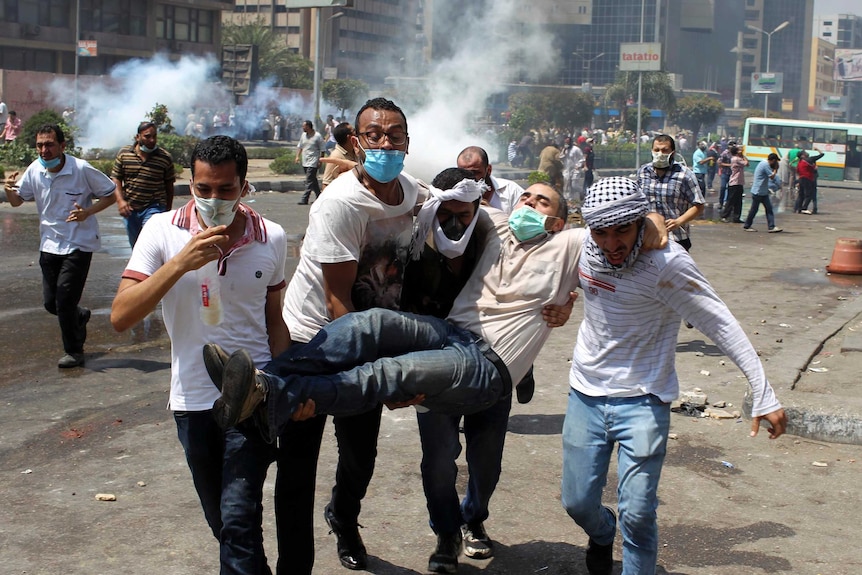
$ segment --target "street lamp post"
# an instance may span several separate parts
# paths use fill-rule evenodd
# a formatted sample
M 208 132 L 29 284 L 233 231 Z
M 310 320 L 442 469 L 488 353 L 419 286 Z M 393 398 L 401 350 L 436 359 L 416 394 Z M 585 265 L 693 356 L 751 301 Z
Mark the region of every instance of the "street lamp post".
M 316 127 L 320 121 L 320 87 L 321 65 L 326 63 L 321 61 L 321 40 L 320 36 L 321 28 L 321 8 L 316 8 L 315 29 L 314 77 L 313 82 L 314 120 Z M 344 12 L 339 12 L 328 17 L 326 21 L 327 25 L 333 19 L 344 15 Z
M 766 69 L 766 73 L 769 73 L 770 69 L 771 47 L 771 36 L 775 33 L 785 28 L 790 25 L 790 21 L 785 21 L 770 32 L 767 32 L 759 28 L 752 25 L 746 26 L 750 29 L 763 34 L 767 35 L 767 48 Z M 766 92 L 764 102 L 764 118 L 766 118 L 768 113 L 768 100 L 769 94 Z

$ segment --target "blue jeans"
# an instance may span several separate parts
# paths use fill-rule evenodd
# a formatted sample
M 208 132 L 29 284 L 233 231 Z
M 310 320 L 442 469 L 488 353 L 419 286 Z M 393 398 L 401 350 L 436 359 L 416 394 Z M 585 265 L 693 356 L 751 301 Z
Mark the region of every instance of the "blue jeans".
M 458 467 L 456 462 L 462 447 L 459 438 L 459 424 L 462 416 L 431 412 L 418 412 L 417 417 L 423 455 L 421 466 L 422 477 L 431 527 L 436 534 L 445 535 L 457 533 L 461 525 L 485 521 L 489 514 L 488 505 L 500 477 L 502 457 L 512 398 L 510 394 L 486 410 L 463 417 L 469 479 L 465 496 L 460 505 L 456 486 Z
M 720 205 L 724 206 L 727 202 L 728 196 L 728 189 L 730 176 L 730 172 L 722 172 L 720 175 Z
M 216 424 L 210 411 L 196 412 L 173 412 L 178 433 L 206 519 L 214 535 L 220 542 L 221 574 L 266 575 L 270 573 L 263 547 L 262 524 L 262 490 L 268 467 L 275 458 L 275 448 L 257 439 L 250 439 L 235 428 L 222 432 Z
M 167 211 L 167 206 L 164 204 L 152 204 L 139 210 L 132 210 L 130 214 L 124 218 L 125 226 L 127 231 L 127 235 L 131 246 L 134 246 L 143 227 L 152 215 Z
M 506 368 L 488 358 L 489 350 L 479 337 L 442 319 L 375 308 L 362 312 L 350 313 L 324 326 L 308 344 L 297 348 L 290 348 L 268 365 L 269 395 L 266 408 L 272 438 L 285 425 L 299 404 L 310 398 L 315 401 L 318 413 L 337 415 L 354 415 L 376 409 L 380 403 L 407 401 L 423 393 L 426 397 L 424 405 L 433 411 L 455 414 L 475 413 L 494 405 L 501 396 L 512 391 Z
M 750 228 L 761 204 L 764 206 L 768 225 L 768 229 L 772 230 L 775 227 L 774 212 L 770 197 L 769 195 L 757 195 L 751 194 L 751 204 L 750 209 L 743 226 L 746 229 Z
M 602 506 L 602 492 L 607 480 L 608 469 L 614 446 L 618 443 L 618 506 L 620 530 L 623 538 L 623 575 L 654 575 L 658 551 L 658 533 L 656 511 L 658 505 L 657 490 L 666 450 L 670 419 L 670 404 L 661 402 L 656 396 L 650 395 L 628 398 L 590 397 L 571 389 L 563 429 L 563 448 L 562 503 L 567 512 L 589 537 L 601 545 L 611 544 L 615 538 L 616 526 L 612 514 Z
M 86 334 L 82 327 L 86 324 L 82 323 L 86 311 L 78 305 L 82 296 L 92 258 L 92 253 L 76 250 L 63 256 L 40 251 L 40 267 L 42 272 L 43 304 L 48 313 L 58 316 L 64 350 L 68 354 L 82 354 Z
M 706 193 L 706 173 L 695 173 L 695 176 L 702 194 Z

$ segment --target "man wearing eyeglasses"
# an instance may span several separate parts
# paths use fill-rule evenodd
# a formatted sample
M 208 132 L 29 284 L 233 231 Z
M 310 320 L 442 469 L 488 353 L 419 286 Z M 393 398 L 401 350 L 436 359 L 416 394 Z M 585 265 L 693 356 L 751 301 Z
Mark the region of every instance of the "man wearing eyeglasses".
M 406 117 L 396 104 L 383 98 L 370 99 L 358 112 L 348 147 L 353 149 L 359 165 L 335 179 L 309 210 L 309 222 L 297 269 L 287 289 L 283 312 L 294 345 L 307 343 L 325 325 L 348 312 L 376 307 L 398 310 L 408 249 L 411 241 L 414 207 L 426 197 L 415 179 L 401 171 L 409 143 Z M 317 460 L 326 415 L 307 417 L 315 413 L 311 401 L 284 430 L 280 438 L 279 476 L 276 482 L 277 515 L 279 522 L 279 541 L 289 535 L 295 553 L 280 559 L 291 562 L 291 574 L 310 573 L 313 563 L 313 503 Z M 339 461 L 331 499 L 325 510 L 325 518 L 336 538 L 339 558 L 345 568 L 359 570 L 367 567 L 367 553 L 358 531 L 358 514 L 373 472 L 382 405 L 369 412 L 354 416 L 333 418 L 339 445 Z M 268 369 L 278 371 L 277 360 Z

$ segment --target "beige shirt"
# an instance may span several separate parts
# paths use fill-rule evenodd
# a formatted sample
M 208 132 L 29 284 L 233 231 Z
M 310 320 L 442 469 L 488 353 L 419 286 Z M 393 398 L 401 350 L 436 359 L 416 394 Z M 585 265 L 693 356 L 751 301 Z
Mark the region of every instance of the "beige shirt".
M 482 337 L 508 366 L 512 382 L 520 381 L 534 362 L 551 330 L 541 318 L 542 307 L 548 304 L 565 304 L 569 294 L 577 285 L 578 259 L 586 233 L 586 229 L 572 229 L 521 243 L 517 241 L 509 229 L 507 214 L 488 208 L 498 234 L 489 234 L 480 259 L 470 278 L 455 301 L 448 318 L 453 323 Z
M 330 184 L 342 173 L 342 169 L 337 164 L 327 163 L 322 180 L 322 185 L 325 187 Z M 340 145 L 337 144 L 330 155 L 331 158 L 352 160 L 350 161 L 357 161 L 354 153 L 347 150 Z

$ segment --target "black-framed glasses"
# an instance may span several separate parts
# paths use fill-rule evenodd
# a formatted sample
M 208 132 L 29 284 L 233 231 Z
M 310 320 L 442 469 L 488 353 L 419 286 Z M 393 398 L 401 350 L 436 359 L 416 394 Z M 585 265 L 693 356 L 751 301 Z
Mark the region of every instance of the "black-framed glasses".
M 358 132 L 359 135 L 364 136 L 367 142 L 372 145 L 381 145 L 385 136 L 393 146 L 399 146 L 403 145 L 407 142 L 408 134 L 402 131 L 392 132 L 386 132 L 379 130 L 370 130 L 365 132 Z

